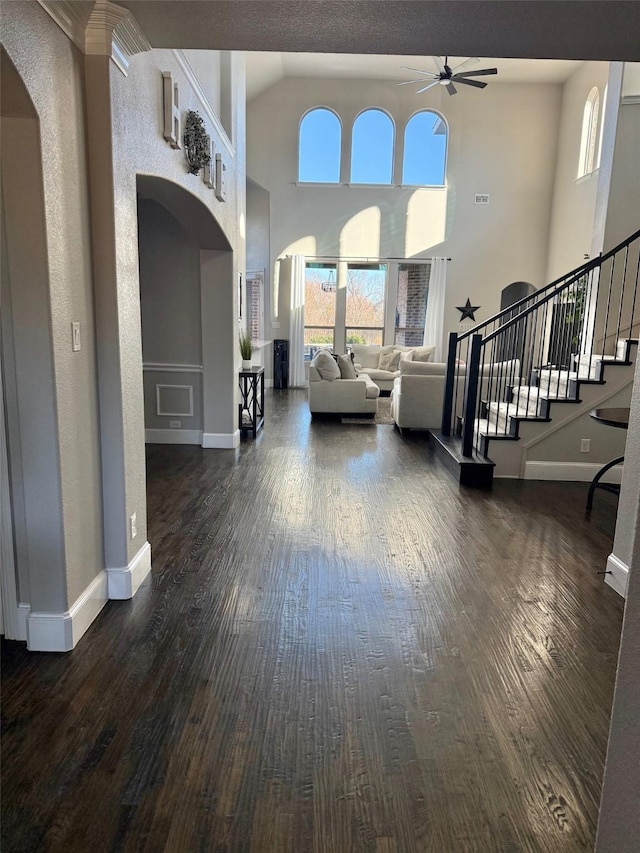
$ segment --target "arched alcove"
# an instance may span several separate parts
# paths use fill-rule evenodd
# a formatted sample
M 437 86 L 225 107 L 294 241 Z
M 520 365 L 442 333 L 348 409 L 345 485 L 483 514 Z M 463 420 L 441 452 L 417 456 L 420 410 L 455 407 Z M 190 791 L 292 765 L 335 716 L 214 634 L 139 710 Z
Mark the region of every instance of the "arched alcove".
M 232 446 L 236 426 L 234 416 L 235 373 L 234 368 L 235 337 L 233 257 L 229 242 L 209 208 L 181 186 L 157 176 L 137 175 L 139 259 L 146 437 L 148 442 L 194 444 L 211 447 Z

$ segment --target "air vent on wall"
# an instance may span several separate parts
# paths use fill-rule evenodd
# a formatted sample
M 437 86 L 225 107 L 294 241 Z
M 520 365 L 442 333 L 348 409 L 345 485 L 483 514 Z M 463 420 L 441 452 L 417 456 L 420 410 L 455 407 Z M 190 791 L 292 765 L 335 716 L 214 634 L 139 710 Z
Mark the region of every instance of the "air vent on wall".
M 476 193 L 475 196 L 475 204 L 479 204 L 486 205 L 490 203 L 490 194 L 480 194 Z

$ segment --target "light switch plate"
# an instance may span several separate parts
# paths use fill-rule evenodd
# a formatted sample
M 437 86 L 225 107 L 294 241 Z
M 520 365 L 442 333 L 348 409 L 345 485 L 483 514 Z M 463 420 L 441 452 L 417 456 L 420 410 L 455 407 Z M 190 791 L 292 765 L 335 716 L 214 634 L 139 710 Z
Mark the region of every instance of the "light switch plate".
M 72 335 L 72 351 L 77 352 L 81 350 L 80 322 L 76 321 L 71 323 Z

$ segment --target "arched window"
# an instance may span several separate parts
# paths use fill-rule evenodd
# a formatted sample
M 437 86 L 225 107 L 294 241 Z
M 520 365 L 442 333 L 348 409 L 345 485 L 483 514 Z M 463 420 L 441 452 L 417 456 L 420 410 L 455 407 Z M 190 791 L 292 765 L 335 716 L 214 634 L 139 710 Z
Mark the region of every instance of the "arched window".
M 394 127 L 391 119 L 384 111 L 377 109 L 369 109 L 359 114 L 354 123 L 352 136 L 351 173 L 351 183 L 360 184 L 391 184 L 392 178 L 394 134 Z
M 590 91 L 584 106 L 578 173 L 577 178 L 581 177 L 592 172 L 594 168 L 598 122 L 599 102 L 599 90 L 595 87 Z
M 605 85 L 602 102 L 602 109 L 600 123 L 598 149 L 597 157 L 595 167 L 599 168 L 601 160 L 602 149 L 604 128 L 607 103 L 607 99 L 608 85 Z
M 301 121 L 299 131 L 299 158 L 298 181 L 303 182 L 339 183 L 340 179 L 341 124 L 337 115 L 329 109 L 323 108 L 317 108 L 308 112 Z
M 421 111 L 413 116 L 407 124 L 405 131 L 402 183 L 410 185 L 444 186 L 447 145 L 447 128 L 443 118 L 431 111 Z

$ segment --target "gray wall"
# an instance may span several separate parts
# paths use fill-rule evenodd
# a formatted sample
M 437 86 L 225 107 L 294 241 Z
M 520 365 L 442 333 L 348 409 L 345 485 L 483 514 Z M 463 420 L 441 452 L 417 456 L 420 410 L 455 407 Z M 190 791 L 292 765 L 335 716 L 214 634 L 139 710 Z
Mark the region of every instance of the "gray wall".
M 29 409 L 21 417 L 24 486 L 31 486 L 38 507 L 33 524 L 29 519 L 29 549 L 30 601 L 32 610 L 62 612 L 72 603 L 104 567 L 102 532 L 101 476 L 90 237 L 85 122 L 83 57 L 38 4 L 12 3 L 2 7 L 3 44 L 28 93 L 37 119 L 40 143 L 33 134 L 2 141 L 3 189 L 5 195 L 9 275 L 13 288 L 20 288 L 19 300 L 13 303 L 14 320 L 24 345 L 16 355 L 19 382 L 29 399 Z M 71 322 L 81 323 L 82 351 L 71 350 Z M 19 564 L 21 596 L 25 589 L 23 570 Z M 60 97 L 51 97 L 53 78 Z M 32 51 L 38 45 L 37 62 Z M 28 235 L 29 245 L 20 245 Z
M 147 429 L 170 429 L 170 421 L 181 420 L 181 429 L 202 430 L 202 334 L 200 300 L 200 247 L 165 207 L 150 199 L 138 198 L 138 227 L 142 332 L 142 345 L 144 368 L 145 425 Z M 156 384 L 165 385 L 191 385 L 194 413 L 193 417 L 158 415 Z M 185 372 L 162 371 L 152 365 L 169 365 L 179 368 L 187 365 L 201 368 Z

